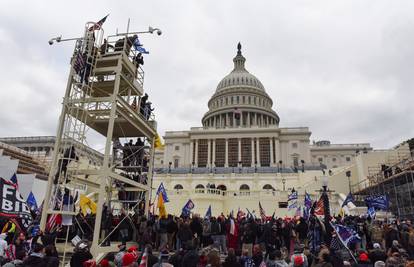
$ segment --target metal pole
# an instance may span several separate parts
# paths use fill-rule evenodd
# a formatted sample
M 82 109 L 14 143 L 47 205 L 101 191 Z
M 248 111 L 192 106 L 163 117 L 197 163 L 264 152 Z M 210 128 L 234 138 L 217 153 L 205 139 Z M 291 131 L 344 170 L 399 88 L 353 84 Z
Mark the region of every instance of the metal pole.
M 45 230 L 47 219 L 49 207 L 49 203 L 51 199 L 51 193 L 54 187 L 53 184 L 54 175 L 53 171 L 54 171 L 57 164 L 59 152 L 59 146 L 62 140 L 62 136 L 64 128 L 65 121 L 65 117 L 67 112 L 67 105 L 66 103 L 69 98 L 71 90 L 72 81 L 73 73 L 73 69 L 71 66 L 70 71 L 68 78 L 66 90 L 62 105 L 62 109 L 57 130 L 56 139 L 54 146 L 53 157 L 52 163 L 50 169 L 48 178 L 47 189 L 45 195 L 40 224 L 40 229 Z M 73 54 L 75 53 L 76 46 L 75 46 Z
M 111 169 L 109 166 L 111 147 L 112 140 L 117 108 L 117 103 L 116 99 L 118 95 L 120 83 L 121 61 L 123 59 L 119 58 L 117 67 L 114 88 L 114 92 L 112 96 L 110 116 L 108 124 L 108 128 L 106 137 L 106 141 L 104 159 L 102 168 L 100 172 L 101 186 L 100 184 L 96 216 L 95 221 L 93 238 L 91 250 L 96 258 L 98 253 L 99 241 L 102 216 L 103 206 L 105 201 L 105 197 L 107 182 L 107 180 L 110 175 Z

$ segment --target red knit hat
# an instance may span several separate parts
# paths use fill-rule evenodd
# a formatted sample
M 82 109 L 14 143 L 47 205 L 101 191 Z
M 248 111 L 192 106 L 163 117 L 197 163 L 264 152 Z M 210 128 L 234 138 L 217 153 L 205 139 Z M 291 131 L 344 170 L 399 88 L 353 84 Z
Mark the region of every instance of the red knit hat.
M 304 258 L 300 255 L 296 256 L 294 258 L 294 266 L 303 266 L 304 262 Z
M 135 262 L 136 262 L 137 259 L 135 254 L 133 253 L 125 253 L 122 259 L 122 266 L 127 266 Z
M 359 260 L 363 262 L 369 261 L 368 260 L 368 255 L 365 253 L 361 253 L 359 256 Z

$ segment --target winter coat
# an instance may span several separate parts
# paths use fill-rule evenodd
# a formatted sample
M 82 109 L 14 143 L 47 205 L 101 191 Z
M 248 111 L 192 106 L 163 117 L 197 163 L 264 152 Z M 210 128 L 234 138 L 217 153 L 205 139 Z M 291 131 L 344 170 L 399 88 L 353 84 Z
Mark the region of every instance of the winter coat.
M 199 256 L 196 250 L 189 250 L 184 256 L 182 262 L 182 266 L 189 267 L 197 267 L 197 265 L 199 261 Z
M 25 259 L 23 264 L 25 264 L 22 266 L 29 267 L 44 267 L 46 266 L 46 262 L 40 255 L 33 253 Z
M 78 251 L 73 254 L 71 259 L 70 262 L 70 267 L 76 267 L 83 266 L 83 263 L 88 260 L 93 258 L 92 254 L 88 251 Z

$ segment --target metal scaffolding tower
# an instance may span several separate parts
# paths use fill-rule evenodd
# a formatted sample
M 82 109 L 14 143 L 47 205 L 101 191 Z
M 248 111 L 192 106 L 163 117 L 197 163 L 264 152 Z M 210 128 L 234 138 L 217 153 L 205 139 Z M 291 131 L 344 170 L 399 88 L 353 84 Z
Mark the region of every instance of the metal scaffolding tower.
M 75 189 L 81 187 L 88 188 L 97 193 L 97 210 L 95 219 L 91 251 L 95 258 L 100 254 L 116 250 L 115 246 L 104 247 L 102 244 L 105 237 L 101 235 L 101 223 L 104 204 L 111 208 L 119 189 L 116 184 L 124 184 L 127 192 L 135 192 L 134 199 L 124 206 L 130 215 L 136 212 L 138 207 L 147 214 L 149 210 L 154 147 L 156 132 L 156 121 L 140 105 L 140 99 L 144 93 L 143 84 L 144 74 L 136 59 L 139 53 L 134 45 L 137 38 L 137 34 L 125 33 L 108 36 L 104 39 L 104 32 L 101 26 L 97 27 L 95 23 L 86 23 L 83 38 L 75 38 L 76 43 L 71 62 L 70 71 L 58 126 L 56 139 L 41 220 L 41 229 L 45 229 L 51 216 L 76 216 L 75 210 L 65 200 L 65 196 L 70 198 L 75 196 Z M 103 136 L 105 141 L 103 165 L 96 168 L 84 168 L 79 164 L 73 141 L 87 145 L 91 130 Z M 146 144 L 140 147 L 129 147 L 128 157 L 136 158 L 139 153 L 140 158 L 125 166 L 119 156 L 122 152 L 119 148 L 121 138 L 142 138 Z M 148 165 L 144 167 L 142 154 L 149 159 Z M 146 179 L 130 179 L 137 173 Z M 68 232 L 65 239 L 68 243 Z M 89 177 L 97 177 L 95 181 Z M 70 162 L 72 168 L 67 168 Z

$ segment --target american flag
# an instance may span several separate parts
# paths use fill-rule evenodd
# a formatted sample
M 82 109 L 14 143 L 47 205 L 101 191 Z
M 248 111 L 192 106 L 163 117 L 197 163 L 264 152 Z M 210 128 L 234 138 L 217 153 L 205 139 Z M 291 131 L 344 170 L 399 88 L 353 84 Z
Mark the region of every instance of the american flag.
M 47 220 L 46 229 L 48 229 L 50 232 L 62 223 L 62 218 L 61 214 L 51 214 Z M 57 187 L 55 188 L 56 192 L 55 197 L 53 201 L 51 201 L 51 206 L 54 206 L 54 210 L 60 210 L 62 204 L 63 198 L 63 196 L 61 190 Z
M 101 27 L 106 20 L 109 15 L 109 14 L 107 15 L 103 18 L 97 22 L 92 26 L 88 29 L 89 31 L 100 30 L 101 28 Z
M 145 248 L 145 251 L 143 255 L 142 256 L 139 267 L 147 267 L 147 251 Z
M 265 212 L 259 200 L 259 205 L 260 215 L 263 221 L 266 221 L 267 219 L 267 215 L 266 217 Z
M 315 215 L 324 215 L 325 213 L 324 209 L 325 211 L 324 204 L 322 196 L 316 203 L 316 206 L 314 212 Z
M 86 60 L 86 56 L 79 52 L 77 52 L 75 60 L 73 64 L 73 67 L 76 73 L 79 74 L 85 68 Z
M 334 235 L 333 235 L 331 240 L 330 249 L 335 251 L 336 250 L 340 250 L 341 248 L 341 242 L 336 234 Z

